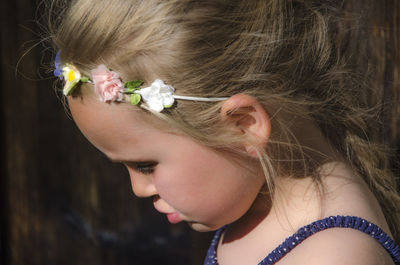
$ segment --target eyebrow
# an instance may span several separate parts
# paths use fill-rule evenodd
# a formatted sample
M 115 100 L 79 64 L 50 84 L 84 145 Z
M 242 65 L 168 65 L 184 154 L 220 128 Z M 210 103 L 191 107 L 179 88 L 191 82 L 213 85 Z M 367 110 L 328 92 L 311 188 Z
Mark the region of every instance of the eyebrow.
M 119 163 L 124 161 L 124 160 L 112 158 L 105 154 L 106 153 L 101 152 L 102 155 L 111 162 L 114 163 Z
M 139 163 L 148 162 L 152 162 L 151 160 L 145 159 L 138 159 L 134 160 L 126 159 L 119 159 L 111 158 L 107 155 L 103 153 L 102 153 L 106 159 L 107 158 L 110 162 L 115 163 Z

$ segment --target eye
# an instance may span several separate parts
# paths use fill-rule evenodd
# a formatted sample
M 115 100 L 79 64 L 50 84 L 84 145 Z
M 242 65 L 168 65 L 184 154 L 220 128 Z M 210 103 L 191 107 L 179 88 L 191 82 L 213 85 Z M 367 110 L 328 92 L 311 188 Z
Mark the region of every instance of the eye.
M 158 163 L 156 162 L 138 162 L 134 163 L 134 168 L 139 172 L 143 174 L 150 174 L 154 173 L 155 169 Z

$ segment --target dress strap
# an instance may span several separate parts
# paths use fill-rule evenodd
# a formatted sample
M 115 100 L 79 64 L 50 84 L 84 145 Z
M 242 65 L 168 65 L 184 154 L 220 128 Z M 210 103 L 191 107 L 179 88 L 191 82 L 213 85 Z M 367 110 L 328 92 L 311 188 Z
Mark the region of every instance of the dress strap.
M 400 265 L 400 248 L 380 227 L 362 218 L 353 216 L 332 216 L 316 221 L 299 229 L 296 233 L 289 237 L 257 265 L 273 265 L 281 259 L 288 253 L 307 238 L 323 230 L 331 228 L 349 228 L 361 231 L 371 236 L 379 242 L 391 256 L 396 265 Z M 219 240 L 223 231 L 225 230 L 226 226 L 224 226 L 217 231 L 208 250 L 204 265 L 218 265 L 216 251 Z
M 299 229 L 296 233 L 289 237 L 280 245 L 274 250 L 262 261 L 257 265 L 270 265 L 274 264 L 282 258 L 289 252 L 307 238 L 318 232 L 331 228 L 350 228 L 358 230 L 371 236 L 377 240 L 386 250 L 391 256 L 396 265 L 400 265 L 400 250 L 398 245 L 378 226 L 362 218 L 353 216 L 331 216 L 314 222 Z
M 205 257 L 204 265 L 218 265 L 216 249 L 217 249 L 217 246 L 222 233 L 226 228 L 228 226 L 225 226 L 217 230 L 212 240 L 209 248 L 207 252 L 206 259 Z

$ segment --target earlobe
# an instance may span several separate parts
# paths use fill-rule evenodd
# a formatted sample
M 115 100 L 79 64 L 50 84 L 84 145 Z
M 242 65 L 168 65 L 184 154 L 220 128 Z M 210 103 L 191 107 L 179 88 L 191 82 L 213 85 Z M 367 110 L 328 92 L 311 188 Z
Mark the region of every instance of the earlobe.
M 251 96 L 243 94 L 238 94 L 231 97 L 225 101 L 221 109 L 221 117 L 224 122 L 230 123 L 236 128 L 240 130 L 246 138 L 244 146 L 250 155 L 256 157 L 258 148 L 265 148 L 271 132 L 271 124 L 269 116 L 264 108 L 257 99 Z

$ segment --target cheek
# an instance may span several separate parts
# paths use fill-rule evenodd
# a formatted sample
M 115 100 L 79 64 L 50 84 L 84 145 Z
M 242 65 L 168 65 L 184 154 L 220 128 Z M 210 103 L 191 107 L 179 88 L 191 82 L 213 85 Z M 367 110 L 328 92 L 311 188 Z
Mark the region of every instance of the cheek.
M 155 175 L 154 183 L 160 196 L 173 207 L 177 210 L 183 211 L 197 207 L 198 202 L 197 198 L 212 195 L 214 187 L 212 187 L 212 176 L 201 170 L 188 170 L 188 168 L 180 168 L 178 169 L 163 173 L 163 175 Z
M 160 171 L 156 172 L 154 180 L 161 197 L 168 202 L 168 200 L 178 205 L 185 204 L 196 204 L 196 198 L 200 196 L 211 196 L 215 193 L 214 190 L 220 188 L 219 186 L 226 186 L 227 183 L 223 183 L 224 178 L 219 177 L 226 167 L 224 162 L 212 153 L 211 154 L 202 148 L 196 148 L 193 150 L 192 146 L 186 145 L 187 149 L 185 150 L 178 149 L 174 150 L 174 157 L 172 157 L 162 165 L 160 165 Z
M 171 168 L 162 175 L 155 175 L 154 182 L 157 187 L 159 195 L 176 210 L 182 213 L 193 220 L 201 222 L 218 222 L 217 226 L 226 224 L 231 222 L 238 218 L 246 212 L 254 200 L 262 184 L 253 176 L 246 175 L 247 171 L 225 160 L 209 160 L 197 158 L 195 161 L 180 164 L 179 168 Z

